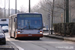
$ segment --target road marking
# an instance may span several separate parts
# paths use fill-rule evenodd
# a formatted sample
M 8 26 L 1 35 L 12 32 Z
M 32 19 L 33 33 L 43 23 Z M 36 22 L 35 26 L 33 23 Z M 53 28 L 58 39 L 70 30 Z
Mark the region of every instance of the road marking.
M 9 42 L 16 46 L 19 50 L 25 50 L 23 48 L 17 45 L 11 41 L 7 38 L 6 38 Z
M 58 46 L 55 48 L 60 48 L 63 49 L 61 48 L 66 49 L 74 49 L 74 46 Z

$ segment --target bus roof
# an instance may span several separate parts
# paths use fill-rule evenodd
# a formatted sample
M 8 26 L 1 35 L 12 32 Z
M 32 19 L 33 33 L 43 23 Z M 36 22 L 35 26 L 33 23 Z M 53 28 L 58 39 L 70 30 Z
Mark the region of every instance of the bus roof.
M 9 18 L 13 16 L 14 17 L 16 17 L 17 14 L 12 14 L 14 15 L 10 15 Z
M 41 14 L 39 13 L 19 13 L 22 14 Z M 18 14 L 17 13 L 17 15 L 18 15 Z
M 10 16 L 9 15 L 9 19 L 11 17 L 17 17 L 17 15 L 22 14 L 38 14 L 42 15 L 39 13 L 21 13 L 17 14 L 14 14 Z

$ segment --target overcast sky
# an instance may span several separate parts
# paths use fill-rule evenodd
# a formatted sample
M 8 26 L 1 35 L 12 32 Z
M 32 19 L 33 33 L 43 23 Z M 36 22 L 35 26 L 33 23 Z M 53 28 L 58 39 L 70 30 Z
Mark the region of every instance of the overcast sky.
M 28 9 L 28 5 L 29 1 L 28 3 L 29 0 L 17 0 L 17 7 L 19 10 L 22 6 L 27 9 Z M 4 6 L 4 1 L 6 1 L 6 7 L 8 10 L 8 2 L 9 0 L 0 0 L 0 7 L 3 8 Z M 10 0 L 10 4 L 10 8 L 13 8 L 14 10 L 15 6 L 15 0 Z M 31 7 L 32 7 L 37 4 L 40 0 L 31 0 Z

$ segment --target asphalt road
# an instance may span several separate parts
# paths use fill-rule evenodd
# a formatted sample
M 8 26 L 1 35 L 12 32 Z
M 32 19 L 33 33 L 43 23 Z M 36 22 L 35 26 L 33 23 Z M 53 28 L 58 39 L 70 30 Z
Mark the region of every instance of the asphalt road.
M 5 33 L 7 42 L 11 43 L 14 47 L 16 47 L 20 50 L 75 50 L 75 43 L 73 42 L 65 41 L 57 39 L 54 39 L 46 37 L 40 38 L 40 40 L 33 40 L 27 39 L 29 40 L 23 39 L 23 40 L 11 38 L 9 37 L 8 33 Z

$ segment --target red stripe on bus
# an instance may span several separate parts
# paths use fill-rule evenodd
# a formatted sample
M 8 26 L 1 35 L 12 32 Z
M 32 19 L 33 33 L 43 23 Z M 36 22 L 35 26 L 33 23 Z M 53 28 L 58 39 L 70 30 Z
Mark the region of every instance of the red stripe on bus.
M 43 37 L 43 34 L 17 34 L 17 38 L 20 37 Z

